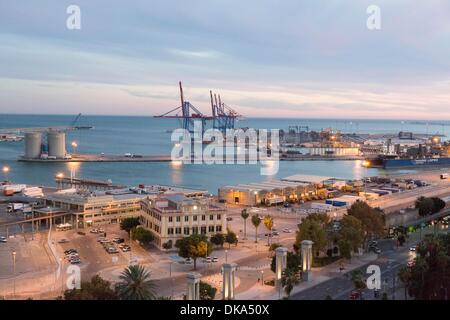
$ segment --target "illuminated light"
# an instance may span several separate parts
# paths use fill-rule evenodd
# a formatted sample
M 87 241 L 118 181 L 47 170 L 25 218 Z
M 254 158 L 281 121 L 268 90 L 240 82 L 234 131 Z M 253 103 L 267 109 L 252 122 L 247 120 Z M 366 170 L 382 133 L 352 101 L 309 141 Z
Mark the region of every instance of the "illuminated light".
M 61 173 L 59 173 L 55 176 L 59 179 L 62 179 L 64 176 L 64 174 L 60 172 Z
M 2 169 L 2 170 L 4 173 L 8 173 L 10 170 L 11 169 L 7 166 L 4 166 Z
M 71 143 L 72 147 L 76 147 L 74 148 L 78 147 L 78 146 L 77 142 L 74 141 Z
M 369 167 L 371 163 L 370 161 L 366 160 L 363 162 L 363 166 L 365 167 Z
M 193 207 L 193 210 L 197 210 L 197 206 L 195 204 Z

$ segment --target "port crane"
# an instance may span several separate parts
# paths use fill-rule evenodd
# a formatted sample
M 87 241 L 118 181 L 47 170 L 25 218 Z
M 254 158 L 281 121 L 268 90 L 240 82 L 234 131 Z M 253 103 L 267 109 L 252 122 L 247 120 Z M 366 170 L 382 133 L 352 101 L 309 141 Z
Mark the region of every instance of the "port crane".
M 181 105 L 161 115 L 154 117 L 157 118 L 172 118 L 180 120 L 182 128 L 190 132 L 194 132 L 194 121 L 197 120 L 202 121 L 202 134 L 206 130 L 207 122 L 212 121 L 212 127 L 219 130 L 223 133 L 225 133 L 227 129 L 234 129 L 236 119 L 242 116 L 241 115 L 221 101 L 220 95 L 218 96 L 214 93 L 214 100 L 212 91 L 210 91 L 211 107 L 212 115 L 205 115 L 198 109 L 188 101 L 185 100 L 181 81 L 179 83 Z
M 155 118 L 169 118 L 180 119 L 181 123 L 183 129 L 187 130 L 190 132 L 194 132 L 194 120 L 198 120 L 202 121 L 202 129 L 204 132 L 206 125 L 206 120 L 212 120 L 212 117 L 203 114 L 193 105 L 189 101 L 185 101 L 183 91 L 181 80 L 179 84 L 181 105 L 159 116 L 155 116 Z
M 221 96 L 214 93 L 214 100 L 213 98 L 213 94 L 210 89 L 210 97 L 211 105 L 213 120 L 213 128 L 220 130 L 224 135 L 227 129 L 235 129 L 235 123 L 237 118 L 241 117 L 241 115 L 221 101 Z

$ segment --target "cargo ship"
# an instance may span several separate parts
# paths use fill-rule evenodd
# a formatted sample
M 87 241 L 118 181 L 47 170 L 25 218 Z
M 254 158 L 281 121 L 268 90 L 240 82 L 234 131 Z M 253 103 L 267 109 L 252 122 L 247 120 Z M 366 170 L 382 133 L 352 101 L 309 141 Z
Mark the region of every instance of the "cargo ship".
M 381 155 L 376 158 L 370 159 L 366 159 L 363 164 L 365 167 L 374 168 L 380 168 L 389 169 L 393 168 L 416 167 L 421 167 L 444 166 L 450 166 L 450 157 L 434 157 L 412 158 L 403 158 L 396 156 Z

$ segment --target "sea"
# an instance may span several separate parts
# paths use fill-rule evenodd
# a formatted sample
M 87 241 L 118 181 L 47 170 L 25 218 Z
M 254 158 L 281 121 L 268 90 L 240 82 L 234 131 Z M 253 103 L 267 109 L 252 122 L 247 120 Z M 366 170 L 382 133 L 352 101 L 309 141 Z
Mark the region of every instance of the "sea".
M 98 163 L 91 162 L 81 163 L 34 163 L 17 161 L 24 151 L 24 142 L 0 142 L 0 166 L 10 166 L 8 178 L 15 182 L 43 186 L 55 186 L 55 175 L 61 172 L 68 176 L 71 170 L 77 177 L 104 181 L 110 180 L 115 184 L 131 186 L 142 184 L 155 184 L 179 186 L 190 188 L 205 189 L 215 195 L 220 186 L 274 180 L 296 174 L 317 175 L 348 179 L 357 179 L 367 176 L 414 172 L 415 169 L 387 171 L 383 169 L 365 168 L 360 160 L 344 161 L 280 161 L 278 173 L 270 176 L 261 175 L 260 165 L 200 164 L 182 164 L 170 162 L 158 162 L 148 163 L 142 162 Z M 77 125 L 94 126 L 91 130 L 68 131 L 66 139 L 67 151 L 72 152 L 71 142 L 76 141 L 78 145 L 75 153 L 88 154 L 120 154 L 129 153 L 147 155 L 169 155 L 173 146 L 170 131 L 181 126 L 178 120 L 155 118 L 148 116 L 99 116 L 83 115 Z M 237 127 L 245 127 L 263 129 L 288 129 L 291 125 L 308 126 L 310 130 L 320 130 L 324 128 L 331 128 L 348 133 L 397 133 L 402 130 L 420 134 L 446 134 L 450 121 L 410 121 L 388 120 L 294 119 L 245 118 L 237 122 Z M 0 114 L 0 128 L 14 128 L 68 126 L 74 121 L 76 115 L 22 115 Z

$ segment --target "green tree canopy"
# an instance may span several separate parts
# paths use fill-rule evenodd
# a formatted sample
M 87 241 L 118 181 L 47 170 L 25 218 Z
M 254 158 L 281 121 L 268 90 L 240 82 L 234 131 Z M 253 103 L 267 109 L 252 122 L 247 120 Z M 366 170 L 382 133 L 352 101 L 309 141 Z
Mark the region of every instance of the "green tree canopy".
M 237 245 L 238 241 L 238 237 L 237 237 L 236 233 L 235 233 L 229 229 L 225 237 L 225 242 L 228 243 L 230 249 L 231 245 L 232 244 Z
M 301 248 L 301 242 L 304 240 L 309 240 L 313 241 L 313 249 L 316 257 L 325 247 L 328 243 L 327 227 L 321 219 L 311 218 L 309 217 L 302 220 L 302 221 L 298 226 L 298 230 L 296 236 L 296 240 L 295 244 L 297 248 Z
M 142 227 L 139 226 L 132 229 L 131 228 L 132 239 L 135 240 L 136 240 L 145 245 L 149 244 L 150 242 L 154 240 L 154 236 L 153 236 L 152 232 Z
M 127 231 L 125 232 L 130 232 L 130 230 L 140 225 L 140 222 L 138 217 L 131 217 L 127 218 L 121 219 L 120 226 L 121 229 Z
M 361 221 L 353 216 L 345 215 L 340 222 L 340 228 L 338 234 L 338 240 L 344 240 L 348 241 L 353 251 L 356 251 L 363 244 L 364 238 L 364 231 L 363 226 Z
M 212 244 L 207 239 L 206 235 L 194 234 L 193 235 L 177 240 L 174 247 L 178 248 L 178 252 L 179 256 L 186 258 L 192 258 L 194 262 L 194 270 L 196 270 L 196 266 L 197 258 L 201 257 L 205 257 L 209 255 L 212 251 Z
M 210 242 L 215 245 L 223 247 L 223 246 L 225 242 L 225 236 L 221 233 L 216 233 L 210 237 Z
M 360 201 L 356 201 L 348 210 L 348 215 L 352 216 L 356 218 L 361 221 L 363 227 L 364 233 L 364 239 L 363 243 L 366 244 L 368 239 L 373 236 L 382 236 L 385 231 L 385 224 L 384 213 L 378 208 L 373 208 L 369 206 L 366 202 Z
M 444 300 L 450 289 L 450 236 L 448 235 L 432 236 L 426 237 L 417 247 L 416 252 L 417 254 L 412 266 L 402 269 L 399 277 L 407 288 L 410 296 L 420 300 Z
M 76 289 L 66 290 L 64 293 L 64 299 L 67 300 L 117 300 L 118 298 L 115 292 L 111 287 L 111 283 L 103 279 L 100 276 L 96 275 L 91 278 L 91 281 L 85 281 L 81 282 L 81 289 Z
M 200 285 L 199 289 L 200 293 L 200 300 L 214 300 L 217 290 L 218 289 L 214 287 L 205 282 L 201 281 L 200 280 Z

